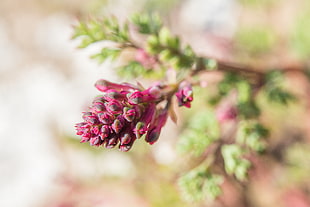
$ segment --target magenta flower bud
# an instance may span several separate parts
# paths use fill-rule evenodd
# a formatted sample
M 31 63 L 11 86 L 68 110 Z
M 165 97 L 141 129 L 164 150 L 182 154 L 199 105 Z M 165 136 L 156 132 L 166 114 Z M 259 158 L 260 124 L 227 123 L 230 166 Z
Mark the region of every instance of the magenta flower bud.
M 144 112 L 145 109 L 144 109 L 143 105 L 134 105 L 133 108 L 135 111 L 135 116 L 136 120 L 140 118 L 141 117 L 143 112 Z
M 152 123 L 150 124 L 149 129 L 144 140 L 150 144 L 154 144 L 158 139 L 161 132 L 162 127 L 164 126 L 167 120 L 168 116 L 168 110 L 166 109 L 162 109 L 159 113 L 158 115 Z
M 115 146 L 115 144 L 116 146 L 118 142 L 118 138 L 117 137 L 113 137 L 109 139 L 108 139 L 105 145 L 105 147 L 111 149 L 109 148 L 114 148 Z
M 114 116 L 107 113 L 99 113 L 98 116 L 99 121 L 104 124 L 111 124 L 113 122 L 114 118 Z
M 142 92 L 140 91 L 136 91 L 130 94 L 128 94 L 128 102 L 133 105 L 135 105 L 143 102 L 144 101 L 143 96 L 144 96 Z
M 93 116 L 93 113 L 91 112 L 83 112 L 82 118 L 85 120 L 86 116 L 87 117 Z
M 109 113 L 114 114 L 118 114 L 122 112 L 122 109 L 123 107 L 120 102 L 116 101 L 117 100 L 113 100 L 105 103 L 106 109 Z
M 101 140 L 100 137 L 93 137 L 95 138 L 91 138 L 89 141 L 91 146 L 99 146 L 101 144 Z
M 110 101 L 116 100 L 121 101 L 125 99 L 126 98 L 126 94 L 121 94 L 123 93 L 118 92 L 115 90 L 108 90 L 104 96 L 105 100 Z
M 105 107 L 103 103 L 101 102 L 95 102 L 92 107 L 92 111 L 95 113 L 99 113 L 105 111 Z
M 110 135 L 111 131 L 110 126 L 106 125 L 103 125 L 101 128 L 101 130 L 100 135 L 102 139 L 104 139 L 108 137 Z
M 120 138 L 120 144 L 122 145 L 126 145 L 130 143 L 132 139 L 130 135 L 127 133 L 123 134 Z
M 115 119 L 112 125 L 112 128 L 117 135 L 122 129 L 124 125 L 124 118 L 122 116 L 118 116 L 117 119 Z
M 100 131 L 100 129 L 98 125 L 96 125 L 91 128 L 91 132 L 95 135 L 99 135 Z
M 146 133 L 146 129 L 145 131 L 146 127 L 145 124 L 142 122 L 138 122 L 135 127 L 134 130 L 133 129 L 135 135 L 138 140 L 141 136 L 142 135 Z
M 135 118 L 136 112 L 134 109 L 131 109 L 127 107 L 124 107 L 123 112 L 123 116 L 128 122 L 132 122 Z
M 128 145 L 121 145 L 119 146 L 119 150 L 123 152 L 126 152 L 130 150 L 132 146 L 132 144 Z
M 104 97 L 105 96 L 99 96 L 95 97 L 95 98 L 92 103 L 94 105 L 98 103 L 104 104 L 106 101 Z
M 145 138 L 145 141 L 152 145 L 153 144 L 158 140 L 161 130 L 161 128 L 157 128 L 155 127 L 153 128 L 148 130 L 148 132 Z
M 176 95 L 178 101 L 178 105 L 180 106 L 184 106 L 188 108 L 192 107 L 191 106 L 191 102 L 193 101 L 193 92 L 192 87 L 189 83 L 185 82 L 183 82 L 182 84 L 181 82 L 179 89 L 175 95 Z
M 130 90 L 134 89 L 138 90 L 139 88 L 127 83 L 119 84 L 113 83 L 103 79 L 99 79 L 95 84 L 95 86 L 99 91 L 103 92 L 107 92 L 107 91 L 112 89 L 118 91 L 132 91 Z
M 83 118 L 87 123 L 92 124 L 97 124 L 99 121 L 97 117 L 97 116 L 90 112 L 87 112 L 83 114 Z
M 81 143 L 88 142 L 90 139 L 91 138 L 82 136 L 82 138 L 80 142 Z

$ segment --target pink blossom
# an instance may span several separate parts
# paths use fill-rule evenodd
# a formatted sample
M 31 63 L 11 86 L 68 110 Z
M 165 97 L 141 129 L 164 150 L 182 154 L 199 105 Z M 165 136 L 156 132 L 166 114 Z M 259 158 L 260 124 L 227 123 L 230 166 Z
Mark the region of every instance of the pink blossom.
M 163 100 L 162 89 L 158 84 L 147 89 L 143 90 L 138 87 L 127 83 L 119 84 L 114 83 L 104 80 L 99 80 L 95 85 L 97 89 L 103 93 L 103 94 L 95 98 L 89 108 L 89 111 L 83 113 L 83 122 L 76 124 L 77 135 L 81 136 L 81 142 L 88 142 L 94 146 L 103 146 L 107 148 L 112 148 L 118 145 L 121 151 L 129 151 L 135 140 L 141 137 L 142 135 L 147 134 L 146 139 L 148 143 L 153 144 L 158 138 L 161 129 L 164 125 L 167 118 L 167 112 L 163 113 L 161 108 L 157 109 L 157 104 Z

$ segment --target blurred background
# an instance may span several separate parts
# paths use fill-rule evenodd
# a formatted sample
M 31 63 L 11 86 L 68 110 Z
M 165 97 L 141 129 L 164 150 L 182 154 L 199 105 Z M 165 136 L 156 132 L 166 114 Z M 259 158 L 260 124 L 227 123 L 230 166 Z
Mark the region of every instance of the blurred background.
M 76 40 L 71 40 L 74 25 L 78 20 L 93 16 L 101 16 L 113 14 L 123 19 L 136 12 L 147 11 L 158 11 L 165 19 L 165 23 L 186 42 L 190 44 L 198 54 L 209 56 L 224 60 L 271 68 L 275 66 L 309 64 L 310 46 L 310 1 L 304 0 L 134 0 L 0 0 L 0 7 L 0 203 L 2 207 L 126 207 L 197 206 L 258 206 L 309 207 L 310 177 L 310 119 L 305 115 L 309 113 L 309 87 L 303 78 L 293 74 L 288 81 L 287 85 L 303 99 L 301 105 L 293 105 L 290 109 L 282 108 L 268 108 L 264 120 L 273 131 L 271 146 L 274 150 L 274 157 L 265 157 L 255 160 L 256 168 L 252 175 L 247 191 L 236 190 L 229 182 L 223 184 L 223 196 L 218 201 L 189 204 L 183 201 L 176 184 L 177 179 L 190 161 L 177 153 L 175 147 L 181 127 L 169 122 L 163 131 L 159 141 L 153 147 L 138 141 L 130 152 L 124 153 L 113 150 L 100 149 L 79 143 L 79 137 L 75 136 L 74 124 L 81 121 L 81 113 L 98 93 L 93 85 L 97 79 L 103 78 L 113 81 L 121 81 L 112 70 L 112 63 L 99 64 L 89 58 L 93 51 L 98 50 L 95 46 L 82 50 L 78 50 Z M 183 109 L 178 110 L 182 122 Z

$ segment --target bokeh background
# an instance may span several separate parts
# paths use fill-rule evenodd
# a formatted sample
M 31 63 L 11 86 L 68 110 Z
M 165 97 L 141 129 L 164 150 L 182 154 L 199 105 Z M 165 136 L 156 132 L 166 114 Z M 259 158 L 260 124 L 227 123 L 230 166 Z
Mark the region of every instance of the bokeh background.
M 79 143 L 79 137 L 75 136 L 74 124 L 81 121 L 81 113 L 97 93 L 93 85 L 97 79 L 103 78 L 113 81 L 122 81 L 114 72 L 112 63 L 99 64 L 88 57 L 99 48 L 95 46 L 82 50 L 77 49 L 77 41 L 71 39 L 73 28 L 77 21 L 91 16 L 101 16 L 113 14 L 123 20 L 134 12 L 149 11 L 158 11 L 165 19 L 165 23 L 198 53 L 224 60 L 271 68 L 276 66 L 297 65 L 309 62 L 310 48 L 310 2 L 305 0 L 131 0 L 0 0 L 0 201 L 0 207 L 126 207 L 197 206 L 258 206 L 309 207 L 310 177 L 309 115 L 309 87 L 305 79 L 295 74 L 290 75 L 287 85 L 304 100 L 288 109 L 284 108 L 269 108 L 265 121 L 275 132 L 272 137 L 271 147 L 274 151 L 273 158 L 265 157 L 255 160 L 256 168 L 246 192 L 236 188 L 228 182 L 223 184 L 224 195 L 219 201 L 190 204 L 184 202 L 176 184 L 177 179 L 190 165 L 190 161 L 177 153 L 175 147 L 182 124 L 178 125 L 169 122 L 163 131 L 159 142 L 152 147 L 143 142 L 137 142 L 131 152 L 124 153 L 113 150 L 98 149 Z M 178 110 L 181 124 L 182 118 L 183 110 Z

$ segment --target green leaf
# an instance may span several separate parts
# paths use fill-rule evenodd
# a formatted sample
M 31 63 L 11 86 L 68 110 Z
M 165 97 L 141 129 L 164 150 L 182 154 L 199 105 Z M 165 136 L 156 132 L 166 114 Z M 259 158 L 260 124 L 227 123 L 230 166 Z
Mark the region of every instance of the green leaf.
M 164 46 L 168 46 L 169 44 L 169 42 L 172 37 L 170 31 L 165 27 L 163 27 L 159 32 L 159 36 L 158 34 L 160 44 Z
M 261 113 L 259 108 L 254 100 L 250 100 L 247 102 L 242 102 L 237 104 L 238 110 L 238 115 L 243 118 L 246 119 L 248 119 L 257 118 L 260 114 Z
M 103 48 L 100 53 L 96 54 L 92 56 L 91 57 L 91 58 L 96 59 L 101 63 L 105 61 L 106 59 L 110 58 L 110 59 L 114 60 L 118 57 L 121 52 L 121 50 L 120 49 L 110 48 Z
M 189 122 L 187 127 L 182 134 L 179 140 L 177 147 L 178 151 L 182 153 L 190 153 L 195 156 L 200 156 L 206 149 L 210 145 L 219 138 L 219 134 L 220 132 L 218 124 L 215 117 L 214 113 L 207 111 L 201 111 L 194 115 Z
M 128 23 L 124 23 L 123 25 L 119 24 L 118 20 L 114 17 L 110 17 L 103 20 L 95 20 L 93 19 L 85 22 L 81 22 L 77 25 L 75 26 L 74 31 L 72 38 L 80 38 L 81 40 L 79 47 L 83 48 L 87 47 L 91 44 L 101 41 L 105 41 L 106 40 L 124 44 L 129 42 L 129 38 Z
M 222 191 L 220 187 L 221 183 L 222 185 L 223 180 L 222 176 L 215 174 L 212 173 L 203 166 L 199 166 L 201 167 L 191 170 L 191 171 L 184 175 L 179 179 L 178 184 L 181 190 L 184 199 L 191 202 L 199 201 L 207 199 L 208 200 L 213 200 L 217 198 L 221 193 Z
M 244 145 L 248 146 L 251 149 L 259 153 L 264 151 L 266 146 L 266 144 L 265 140 L 269 135 L 269 130 L 266 128 L 261 124 L 255 121 L 241 121 L 239 125 L 236 138 L 237 142 Z
M 245 153 L 245 152 L 239 145 L 233 144 L 229 144 L 231 145 L 223 145 L 221 149 L 222 155 L 224 160 L 225 170 L 228 174 L 234 174 L 238 180 L 245 180 L 247 176 L 247 172 L 251 165 L 249 161 L 243 157 Z
M 238 103 L 245 103 L 250 101 L 251 100 L 252 90 L 250 83 L 247 81 L 241 81 L 237 83 L 238 99 Z
M 143 34 L 157 34 L 162 26 L 162 22 L 158 14 L 134 14 L 131 18 L 131 20 L 138 29 L 139 32 Z
M 272 70 L 265 75 L 265 84 L 264 91 L 267 98 L 270 102 L 277 103 L 282 105 L 286 105 L 291 102 L 294 101 L 296 101 L 296 97 L 292 94 L 284 89 L 282 85 L 283 83 L 283 75 L 281 71 L 276 70 Z

